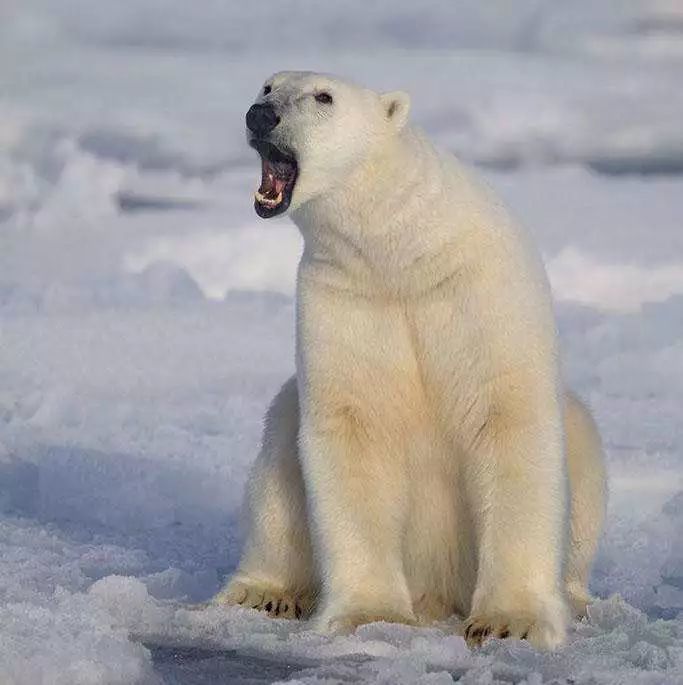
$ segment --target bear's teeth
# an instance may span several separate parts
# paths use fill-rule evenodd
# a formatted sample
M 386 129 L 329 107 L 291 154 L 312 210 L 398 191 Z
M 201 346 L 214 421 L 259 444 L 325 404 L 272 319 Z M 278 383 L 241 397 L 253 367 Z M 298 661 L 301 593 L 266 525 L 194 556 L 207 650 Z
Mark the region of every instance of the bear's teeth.
M 274 199 L 265 196 L 256 190 L 255 195 L 257 202 L 268 207 L 274 207 L 280 204 L 283 198 L 283 194 L 281 190 Z

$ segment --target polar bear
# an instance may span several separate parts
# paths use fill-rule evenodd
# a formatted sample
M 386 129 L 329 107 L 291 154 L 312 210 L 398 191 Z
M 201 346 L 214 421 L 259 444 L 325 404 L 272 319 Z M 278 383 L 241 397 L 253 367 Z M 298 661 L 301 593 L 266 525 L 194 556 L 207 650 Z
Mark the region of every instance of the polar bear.
M 558 370 L 557 340 L 550 295 L 542 263 L 527 239 L 486 187 L 474 180 L 454 157 L 436 149 L 422 133 L 408 124 L 409 97 L 401 92 L 381 94 L 323 74 L 283 71 L 268 79 L 246 116 L 248 141 L 261 155 L 262 182 L 255 196 L 255 211 L 265 219 L 288 211 L 305 239 L 297 280 L 296 375 L 285 383 L 267 412 L 262 448 L 248 482 L 246 503 L 249 531 L 240 565 L 216 601 L 259 608 L 276 617 L 314 617 L 318 630 L 348 631 L 373 620 L 421 624 L 460 615 L 468 644 L 475 645 L 490 637 L 527 639 L 536 646 L 552 649 L 563 642 L 570 611 L 579 616 L 589 600 L 587 582 L 605 511 L 605 470 L 600 438 L 588 410 L 563 386 Z

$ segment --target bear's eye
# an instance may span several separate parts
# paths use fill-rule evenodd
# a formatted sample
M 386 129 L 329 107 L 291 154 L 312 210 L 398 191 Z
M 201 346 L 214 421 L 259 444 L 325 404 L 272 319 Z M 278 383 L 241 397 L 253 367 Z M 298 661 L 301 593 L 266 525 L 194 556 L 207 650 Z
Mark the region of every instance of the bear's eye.
M 328 105 L 332 104 L 333 100 L 332 96 L 327 92 L 320 92 L 315 95 L 315 100 L 320 103 Z
M 268 95 L 272 90 L 272 89 L 271 85 L 265 85 L 263 89 L 263 93 L 264 95 Z

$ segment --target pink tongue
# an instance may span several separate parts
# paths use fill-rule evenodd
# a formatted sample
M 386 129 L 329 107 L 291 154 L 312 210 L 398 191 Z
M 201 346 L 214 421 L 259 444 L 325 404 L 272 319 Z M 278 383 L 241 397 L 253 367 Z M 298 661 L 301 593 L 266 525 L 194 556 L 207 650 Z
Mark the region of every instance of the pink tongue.
M 266 160 L 262 160 L 262 178 L 261 185 L 259 189 L 259 193 L 264 196 L 273 199 L 275 199 L 284 188 L 286 181 L 278 178 L 277 177 L 271 165 Z

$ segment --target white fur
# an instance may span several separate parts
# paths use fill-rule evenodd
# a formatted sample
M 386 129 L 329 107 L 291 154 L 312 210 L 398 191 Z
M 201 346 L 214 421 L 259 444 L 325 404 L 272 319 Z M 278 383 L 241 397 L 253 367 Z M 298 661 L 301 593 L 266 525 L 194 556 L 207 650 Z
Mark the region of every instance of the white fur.
M 239 569 L 219 598 L 281 612 L 292 601 L 305 613 L 313 609 L 320 629 L 348 630 L 368 621 L 426 622 L 456 614 L 464 616 L 470 644 L 492 636 L 526 637 L 538 646 L 553 648 L 564 641 L 569 604 L 577 614 L 585 609 L 589 568 L 602 524 L 605 495 L 603 459 L 599 436 L 587 410 L 563 388 L 559 375 L 555 326 L 544 269 L 527 239 L 488 190 L 474 180 L 452 156 L 436 150 L 423 134 L 407 125 L 409 99 L 404 93 L 381 95 L 324 75 L 282 72 L 269 80 L 281 120 L 272 140 L 296 153 L 301 169 L 289 212 L 305 239 L 297 290 L 297 376 L 287 382 L 267 413 L 264 444 L 248 485 L 249 535 Z M 311 95 L 323 88 L 334 96 L 333 104 L 324 108 Z M 264 598 L 288 599 L 279 611 Z

